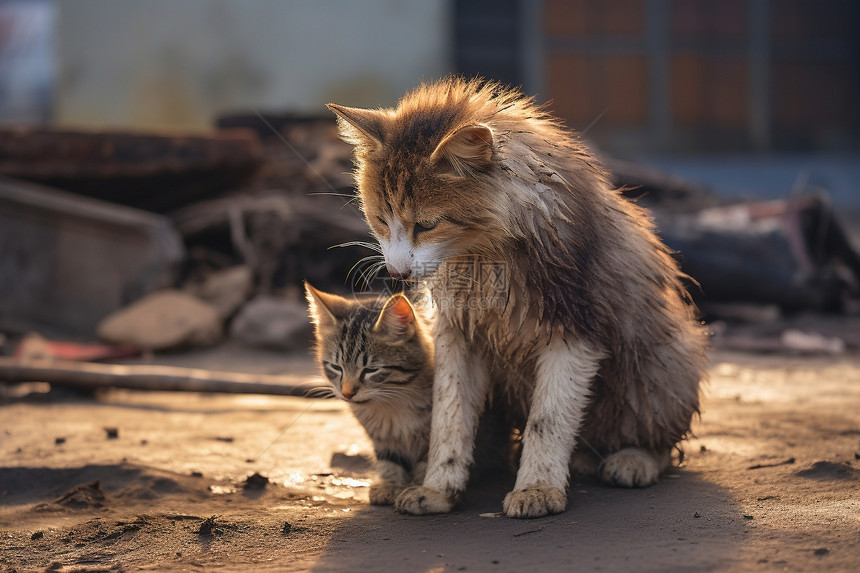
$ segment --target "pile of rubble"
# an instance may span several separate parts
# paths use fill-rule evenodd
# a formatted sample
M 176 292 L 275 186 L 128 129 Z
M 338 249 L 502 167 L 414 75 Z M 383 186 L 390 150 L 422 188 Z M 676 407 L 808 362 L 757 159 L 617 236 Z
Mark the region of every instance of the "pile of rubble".
M 369 252 L 354 245 L 332 250 L 333 245 L 368 239 L 367 226 L 352 202 L 351 148 L 338 139 L 334 121 L 328 118 L 234 116 L 221 119 L 217 130 L 207 135 L 148 134 L 20 128 L 0 129 L 0 313 L 0 332 L 11 338 L 35 331 L 49 337 L 85 341 L 97 338 L 111 344 L 151 351 L 213 344 L 228 336 L 250 344 L 286 350 L 307 348 L 310 333 L 301 285 L 303 278 L 332 291 L 350 291 L 355 285 L 344 280 L 355 263 Z
M 0 334 L 13 339 L 34 331 L 50 338 L 107 342 L 104 353 L 112 357 L 119 349 L 158 351 L 214 344 L 228 337 L 252 345 L 288 351 L 307 348 L 311 334 L 301 284 L 305 278 L 326 291 L 361 291 L 362 267 L 353 267 L 370 252 L 355 243 L 369 240 L 368 230 L 353 199 L 351 148 L 339 140 L 333 118 L 236 114 L 220 118 L 212 134 L 155 134 L 0 128 Z M 860 259 L 824 198 L 813 195 L 777 202 L 728 204 L 709 189 L 635 164 L 606 159 L 625 195 L 652 210 L 663 239 L 679 253 L 684 270 L 696 279 L 690 290 L 714 326 L 715 343 L 771 350 L 810 348 L 831 351 L 860 346 L 860 339 L 850 333 L 812 339 L 772 327 L 790 313 L 823 311 L 856 316 L 860 307 Z M 775 344 L 725 334 L 726 323 L 768 324 L 777 337 Z

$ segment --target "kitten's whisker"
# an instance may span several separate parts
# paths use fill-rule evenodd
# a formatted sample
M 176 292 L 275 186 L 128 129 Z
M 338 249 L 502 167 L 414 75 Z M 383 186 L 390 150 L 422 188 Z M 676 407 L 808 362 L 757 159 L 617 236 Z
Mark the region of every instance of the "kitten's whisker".
M 310 398 L 316 398 L 321 399 L 326 398 L 326 399 L 335 397 L 334 391 L 331 387 L 321 386 L 311 388 L 303 397 Z

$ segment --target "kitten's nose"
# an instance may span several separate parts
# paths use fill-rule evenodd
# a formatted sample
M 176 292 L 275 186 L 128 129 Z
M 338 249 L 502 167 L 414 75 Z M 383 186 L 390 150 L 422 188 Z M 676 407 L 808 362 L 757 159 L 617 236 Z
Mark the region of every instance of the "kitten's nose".
M 350 400 L 354 397 L 358 390 L 358 386 L 347 382 L 343 382 L 341 389 L 341 393 L 345 399 Z
M 404 280 L 408 279 L 412 273 L 411 269 L 407 269 L 404 271 L 397 271 L 391 268 L 392 267 L 387 267 L 388 272 L 391 277 L 395 279 Z

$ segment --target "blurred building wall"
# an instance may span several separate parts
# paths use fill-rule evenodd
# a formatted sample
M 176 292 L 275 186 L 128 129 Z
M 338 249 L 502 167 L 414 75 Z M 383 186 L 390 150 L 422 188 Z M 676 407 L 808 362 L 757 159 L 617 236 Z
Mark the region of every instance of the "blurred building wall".
M 255 107 L 266 110 L 308 113 L 324 112 L 323 104 L 330 101 L 359 106 L 388 105 L 423 78 L 432 78 L 451 72 L 449 3 L 441 0 L 318 0 L 311 2 L 292 0 L 60 0 L 58 19 L 60 73 L 56 97 L 56 120 L 61 124 L 138 127 L 208 127 L 218 112 Z
M 618 152 L 681 151 L 856 149 L 860 142 L 860 3 L 855 0 L 541 0 L 540 39 L 543 68 L 542 96 L 553 101 L 553 108 L 578 130 L 591 127 L 589 136 L 604 147 Z

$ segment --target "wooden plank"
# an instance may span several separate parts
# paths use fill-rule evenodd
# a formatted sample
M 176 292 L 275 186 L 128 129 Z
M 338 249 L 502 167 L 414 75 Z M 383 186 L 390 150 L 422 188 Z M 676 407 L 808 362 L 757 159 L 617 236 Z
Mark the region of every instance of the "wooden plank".
M 112 202 L 159 212 L 166 212 L 205 196 L 233 189 L 255 173 L 262 163 L 263 151 L 257 135 L 249 130 L 224 130 L 206 134 L 183 134 L 79 131 L 38 127 L 0 128 L 0 175 L 37 182 Z
M 298 382 L 296 376 L 286 376 L 224 372 L 156 365 L 123 365 L 51 360 L 20 360 L 12 358 L 0 358 L 0 383 L 44 382 L 60 386 L 87 390 L 126 389 L 149 391 L 224 393 L 237 394 L 257 394 L 308 397 L 323 396 L 328 387 L 320 384 Z

